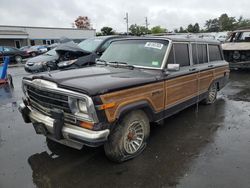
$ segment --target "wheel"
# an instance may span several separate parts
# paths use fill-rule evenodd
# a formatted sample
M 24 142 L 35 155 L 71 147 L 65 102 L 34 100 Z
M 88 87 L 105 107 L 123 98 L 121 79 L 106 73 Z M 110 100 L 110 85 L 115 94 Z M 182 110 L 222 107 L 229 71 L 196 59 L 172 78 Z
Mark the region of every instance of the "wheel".
M 150 132 L 150 130 L 149 121 L 147 116 L 143 111 L 139 110 L 137 111 L 133 111 L 124 117 L 120 122 L 115 125 L 116 126 L 111 133 L 108 139 L 107 143 L 105 143 L 104 148 L 106 156 L 111 160 L 115 162 L 119 162 L 119 163 L 135 157 L 139 154 L 145 149 Z
M 217 97 L 217 83 L 213 83 L 210 87 L 208 91 L 208 94 L 205 100 L 204 101 L 205 104 L 211 104 L 215 102 Z
M 33 51 L 31 54 L 32 57 L 35 57 L 36 55 L 35 51 L 34 53 Z
M 14 57 L 16 58 L 15 59 L 16 63 L 21 63 L 22 61 L 22 57 L 18 55 Z

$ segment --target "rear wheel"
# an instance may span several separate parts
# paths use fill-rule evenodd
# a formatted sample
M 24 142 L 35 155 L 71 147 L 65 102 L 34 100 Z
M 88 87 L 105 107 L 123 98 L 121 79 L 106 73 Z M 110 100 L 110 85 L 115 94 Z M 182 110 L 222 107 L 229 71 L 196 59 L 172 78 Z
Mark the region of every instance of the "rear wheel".
M 213 83 L 210 87 L 208 91 L 208 94 L 205 100 L 204 101 L 205 104 L 211 104 L 215 102 L 217 97 L 217 83 Z
M 104 146 L 105 152 L 107 157 L 111 160 L 115 162 L 122 162 L 135 157 L 143 151 L 146 146 L 148 138 L 150 133 L 150 129 L 149 122 L 148 118 L 144 112 L 140 110 L 136 111 L 134 111 L 125 116 L 116 126 L 110 135 L 108 141 Z

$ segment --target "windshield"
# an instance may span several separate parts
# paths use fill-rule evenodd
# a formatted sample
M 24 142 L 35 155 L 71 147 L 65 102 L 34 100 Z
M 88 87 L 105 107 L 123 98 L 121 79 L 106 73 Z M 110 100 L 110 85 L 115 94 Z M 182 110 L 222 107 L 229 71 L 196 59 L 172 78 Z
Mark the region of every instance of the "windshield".
M 56 49 L 57 48 L 55 48 L 47 52 L 45 53 L 52 56 L 57 56 Z
M 87 39 L 78 44 L 78 46 L 82 49 L 86 51 L 91 52 L 95 51 L 98 47 L 103 41 L 105 39 L 97 38 L 91 38 Z
M 168 45 L 168 41 L 160 40 L 125 40 L 123 41 L 118 41 L 111 43 L 111 44 L 104 53 L 101 57 L 100 59 L 105 61 L 108 62 L 120 62 L 127 63 L 128 65 L 143 66 L 143 67 L 160 68 Z

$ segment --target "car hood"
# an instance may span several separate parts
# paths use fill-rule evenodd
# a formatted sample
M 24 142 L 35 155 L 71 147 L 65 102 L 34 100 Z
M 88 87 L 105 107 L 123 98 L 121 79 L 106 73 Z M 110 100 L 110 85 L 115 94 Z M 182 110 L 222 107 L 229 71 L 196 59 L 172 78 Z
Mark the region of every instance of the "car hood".
M 56 56 L 58 55 L 54 56 L 44 54 L 37 56 L 30 59 L 26 62 L 26 64 L 29 63 L 34 63 L 43 62 L 47 62 L 51 61 L 56 60 L 60 57 Z
M 76 91 L 85 93 L 91 96 L 94 96 L 99 94 L 103 94 L 109 92 L 123 89 L 155 82 L 160 79 L 161 71 L 151 73 L 150 71 L 145 71 L 136 68 L 132 70 L 127 68 L 118 68 L 107 66 L 101 66 L 97 65 L 99 66 L 94 66 L 85 68 L 54 72 L 54 73 L 33 76 L 31 79 L 42 79 L 50 81 L 57 83 L 59 87 Z
M 77 53 L 83 55 L 87 55 L 91 53 L 91 52 L 86 51 L 80 48 L 80 46 L 79 48 L 77 44 L 72 41 L 68 42 L 61 44 L 56 48 L 56 52 L 59 54 L 62 54 L 66 52 L 70 52 Z
M 225 50 L 250 50 L 250 42 L 228 42 L 230 43 L 226 43 L 222 44 L 222 49 Z

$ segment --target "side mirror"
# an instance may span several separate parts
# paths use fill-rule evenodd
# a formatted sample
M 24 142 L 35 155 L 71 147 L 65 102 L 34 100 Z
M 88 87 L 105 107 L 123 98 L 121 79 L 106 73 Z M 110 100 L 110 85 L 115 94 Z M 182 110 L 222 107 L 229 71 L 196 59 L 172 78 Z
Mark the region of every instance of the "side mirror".
M 179 71 L 180 69 L 180 64 L 167 64 L 167 70 L 170 71 Z

